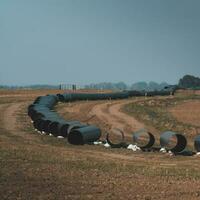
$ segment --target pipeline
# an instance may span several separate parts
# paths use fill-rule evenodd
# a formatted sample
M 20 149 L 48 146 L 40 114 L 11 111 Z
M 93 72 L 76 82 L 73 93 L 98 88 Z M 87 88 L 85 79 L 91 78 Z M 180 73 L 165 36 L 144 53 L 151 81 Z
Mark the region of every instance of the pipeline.
M 101 131 L 98 127 L 94 126 L 90 125 L 92 126 L 88 126 L 72 130 L 68 135 L 68 141 L 70 144 L 81 145 L 88 143 L 91 143 L 98 140 L 101 136 Z
M 55 136 L 60 136 L 67 137 L 68 133 L 69 133 L 69 130 L 68 130 L 71 125 L 80 124 L 80 122 L 78 121 L 72 121 L 58 120 L 60 121 L 55 121 L 50 124 L 49 127 L 49 131 Z
M 125 137 L 124 136 L 124 132 L 119 129 L 113 129 L 117 131 L 121 134 L 121 141 L 119 143 L 115 143 L 111 142 L 110 138 L 109 137 L 110 134 L 108 132 L 106 135 L 106 139 L 107 143 L 112 147 L 110 148 L 127 148 L 128 146 L 129 145 L 125 142 L 124 141 Z
M 133 133 L 133 140 L 137 146 L 144 150 L 147 149 L 148 149 L 152 148 L 155 142 L 155 138 L 152 133 L 151 133 L 144 129 L 142 129 L 138 130 L 139 131 Z M 144 138 L 144 140 L 141 139 Z
M 98 94 L 94 93 L 87 94 L 81 93 L 69 93 L 53 95 L 39 96 L 35 100 L 32 104 L 28 106 L 28 114 L 34 123 L 33 125 L 38 131 L 47 133 L 48 134 L 52 134 L 55 136 L 59 136 L 68 137 L 69 135 L 68 141 L 73 144 L 81 144 L 93 142 L 99 139 L 101 134 L 99 133 L 100 129 L 94 126 L 90 126 L 86 124 L 83 124 L 78 121 L 66 121 L 56 113 L 55 113 L 53 109 L 55 105 L 59 102 L 71 102 L 81 100 L 93 100 L 120 99 L 124 99 L 129 97 L 129 92 L 119 92 L 117 93 L 102 93 Z M 74 136 L 78 140 L 76 143 L 74 140 Z M 72 133 L 75 134 L 76 135 L 72 135 Z
M 84 124 L 78 121 L 66 121 L 56 113 L 53 109 L 55 105 L 59 102 L 71 102 L 81 100 L 106 100 L 125 99 L 129 97 L 138 96 L 145 96 L 168 95 L 172 94 L 171 91 L 156 91 L 152 92 L 136 91 L 123 91 L 125 92 L 111 93 L 98 93 L 100 94 L 92 93 L 88 94 L 80 93 L 69 93 L 53 95 L 49 95 L 37 97 L 33 103 L 29 105 L 27 110 L 28 114 L 33 121 L 33 126 L 39 131 L 56 136 L 62 136 L 68 138 L 69 143 L 74 144 L 80 145 L 93 142 L 100 139 L 101 134 L 101 130 L 97 127 L 92 125 Z M 185 148 L 187 144 L 187 140 L 183 135 L 179 134 L 169 131 L 168 131 L 161 134 L 160 138 L 160 142 L 161 146 L 173 152 L 178 153 L 182 152 Z M 140 147 L 145 149 L 152 148 L 155 142 L 154 136 L 149 132 L 145 130 L 140 131 L 133 133 L 133 141 Z M 109 133 L 106 135 L 106 139 L 109 145 L 113 148 L 119 148 L 128 146 L 124 141 L 124 135 L 122 131 L 122 140 L 118 143 L 114 143 L 110 140 Z M 200 153 L 200 136 L 195 138 L 194 146 L 196 150 Z M 148 137 L 148 142 L 144 145 L 139 142 L 139 138 L 144 134 Z M 170 141 L 174 136 L 176 139 L 176 143 L 173 147 L 169 147 Z
M 200 152 L 200 135 L 197 135 L 194 140 L 194 146 L 196 151 L 199 152 Z
M 78 123 L 72 123 L 68 126 L 67 133 L 68 134 L 72 131 L 76 129 L 82 128 L 87 126 L 89 125 Z
M 187 140 L 186 140 L 185 136 L 182 135 L 171 131 L 165 131 L 167 132 L 163 132 L 160 137 L 160 141 L 161 147 L 166 148 L 166 149 L 171 151 L 175 153 L 179 153 L 183 151 L 185 148 L 187 144 Z M 176 140 L 175 144 L 170 147 L 171 144 L 173 139 L 177 139 Z

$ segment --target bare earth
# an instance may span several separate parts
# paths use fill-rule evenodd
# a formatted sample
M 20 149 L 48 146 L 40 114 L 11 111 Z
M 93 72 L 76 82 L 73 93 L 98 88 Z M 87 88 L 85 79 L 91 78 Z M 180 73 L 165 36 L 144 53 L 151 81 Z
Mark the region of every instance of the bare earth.
M 200 122 L 200 101 L 196 100 L 197 101 L 191 101 L 183 103 L 174 107 L 170 109 L 170 111 L 172 114 L 178 121 L 191 124 L 192 125 L 194 125 L 199 126 Z
M 125 132 L 128 135 L 127 130 L 130 130 L 135 131 L 139 129 L 144 128 L 145 125 L 141 122 L 138 121 L 132 117 L 121 112 L 120 110 L 123 105 L 133 101 L 129 101 L 123 102 L 125 101 L 118 101 L 120 102 L 111 103 L 106 103 L 95 105 L 91 110 L 90 114 L 92 115 L 96 115 L 98 118 L 111 126 L 111 128 L 118 128 Z
M 132 141 L 132 133 L 137 130 L 143 128 L 145 128 L 145 125 L 141 122 L 140 122 L 126 114 L 121 112 L 120 110 L 123 105 L 134 101 L 135 100 L 123 101 L 125 100 L 121 100 L 119 101 L 111 102 L 107 101 L 91 102 L 81 102 L 69 104 L 65 107 L 61 106 L 58 110 L 58 111 L 61 115 L 67 119 L 77 119 L 81 121 L 82 122 L 86 122 L 90 124 L 94 124 L 102 128 L 104 132 L 110 132 L 110 130 L 115 128 L 119 129 L 123 131 L 128 141 Z
M 4 110 L 3 115 L 4 113 L 3 118 L 3 125 L 5 129 L 11 132 L 15 133 L 15 132 L 17 129 L 17 125 L 16 112 L 19 110 L 20 106 L 24 103 L 15 103 L 11 104 L 7 104 L 10 105 Z
M 81 121 L 82 122 L 86 122 L 90 124 L 94 124 L 101 127 L 102 128 L 104 132 L 109 132 L 111 128 L 112 129 L 117 128 L 122 130 L 129 141 L 131 137 L 132 139 L 132 134 L 133 132 L 143 128 L 146 128 L 154 133 L 158 134 L 158 132 L 155 128 L 147 126 L 142 122 L 140 122 L 136 119 L 133 117 L 122 112 L 121 109 L 125 104 L 131 103 L 137 101 L 136 99 L 132 99 L 130 100 L 120 100 L 109 102 L 111 101 L 87 102 L 79 102 L 67 104 L 63 106 L 63 103 L 62 105 L 58 107 L 57 111 L 66 119 L 77 119 Z
M 147 200 L 156 199 L 164 199 L 171 200 L 180 199 L 184 200 L 200 198 L 200 174 L 199 169 L 200 161 L 199 157 L 171 157 L 167 155 L 159 153 L 150 153 L 134 152 L 123 149 L 106 149 L 101 146 L 92 146 L 90 145 L 78 146 L 69 145 L 65 139 L 61 140 L 52 137 L 40 135 L 34 132 L 30 120 L 26 114 L 27 105 L 39 94 L 47 94 L 48 91 L 43 91 L 31 92 L 24 94 L 20 91 L 20 95 L 15 94 L 7 92 L 7 96 L 0 95 L 0 192 L 1 199 L 88 199 L 143 199 Z M 56 109 L 64 116 L 82 120 L 89 123 L 94 123 L 100 126 L 105 131 L 113 127 L 122 128 L 128 136 L 130 132 L 146 126 L 145 125 L 120 111 L 121 106 L 134 100 L 83 102 L 78 102 L 70 104 L 59 104 Z

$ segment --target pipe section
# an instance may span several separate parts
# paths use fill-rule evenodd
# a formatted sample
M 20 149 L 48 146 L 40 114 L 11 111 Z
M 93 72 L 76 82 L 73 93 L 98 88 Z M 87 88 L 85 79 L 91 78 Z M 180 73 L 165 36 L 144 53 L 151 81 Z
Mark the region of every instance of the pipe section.
M 182 135 L 171 131 L 165 131 L 167 132 L 163 132 L 160 137 L 160 141 L 161 147 L 163 147 L 167 149 L 168 150 L 170 150 L 175 153 L 182 152 L 185 148 L 187 144 L 187 140 L 186 140 L 185 136 Z
M 117 143 L 112 142 L 110 139 L 110 133 L 107 133 L 106 138 L 107 143 L 112 147 L 110 148 L 127 148 L 128 146 L 129 145 L 124 142 L 125 137 L 123 131 L 119 129 L 113 129 L 114 131 L 118 131 L 120 133 L 121 137 L 121 141 Z
M 144 129 L 142 129 L 138 131 L 133 133 L 133 140 L 137 146 L 144 149 L 148 149 L 152 147 L 153 146 L 155 142 L 155 138 L 152 133 L 151 133 Z
M 98 127 L 94 126 L 90 125 L 92 126 L 88 126 L 73 130 L 69 133 L 67 139 L 68 137 L 68 142 L 71 144 L 77 145 L 81 145 L 91 143 L 95 141 L 99 140 L 99 139 L 101 136 L 101 131 Z

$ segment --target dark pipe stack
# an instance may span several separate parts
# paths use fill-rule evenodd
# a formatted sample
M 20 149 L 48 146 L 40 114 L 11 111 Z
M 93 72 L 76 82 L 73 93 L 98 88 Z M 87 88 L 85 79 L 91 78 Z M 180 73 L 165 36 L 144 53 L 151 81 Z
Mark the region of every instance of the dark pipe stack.
M 121 135 L 121 141 L 117 143 L 114 143 L 110 140 L 109 133 L 106 134 L 106 139 L 107 143 L 112 147 L 110 148 L 127 148 L 128 146 L 128 144 L 124 141 L 125 137 L 123 131 L 122 131 L 119 129 L 114 129 L 114 130 L 119 132 Z
M 197 135 L 194 140 L 194 146 L 197 152 L 200 152 L 200 135 Z
M 82 124 L 78 121 L 66 121 L 55 112 L 53 110 L 54 106 L 58 103 L 59 100 L 63 101 L 61 98 L 64 96 L 64 101 L 69 101 L 74 101 L 73 100 L 70 94 L 67 94 L 63 95 L 49 95 L 41 97 L 36 98 L 36 99 L 28 108 L 28 114 L 31 118 L 33 121 L 34 128 L 41 132 L 44 132 L 48 134 L 52 134 L 55 136 L 60 136 L 67 137 L 68 133 L 68 128 L 73 125 L 76 125 L 77 129 L 84 126 L 88 127 L 90 126 Z M 83 143 L 91 142 L 91 138 L 90 137 L 91 133 L 84 133 L 86 138 Z M 99 130 L 97 127 L 93 126 L 94 135 L 97 135 L 94 131 Z M 95 138 L 95 140 L 99 138 L 100 136 L 98 135 L 99 136 Z
M 33 122 L 34 127 L 39 131 L 48 134 L 52 134 L 55 136 L 59 136 L 68 137 L 68 141 L 73 144 L 81 144 L 93 142 L 99 139 L 101 135 L 101 130 L 97 127 L 84 124 L 78 121 L 66 121 L 56 113 L 53 109 L 55 105 L 59 102 L 70 102 L 84 100 L 108 100 L 125 99 L 129 97 L 136 96 L 149 96 L 144 91 L 140 92 L 141 91 L 123 91 L 125 92 L 107 93 L 69 93 L 53 95 L 40 96 L 36 98 L 34 102 L 28 108 L 28 114 L 31 118 Z M 149 93 L 150 96 L 155 95 L 168 95 L 171 93 L 167 92 L 160 91 L 160 92 Z
M 70 132 L 68 135 L 68 139 L 69 143 L 78 145 L 82 145 L 86 143 L 91 143 L 98 140 L 100 138 L 101 134 L 101 130 L 95 126 L 91 125 L 92 126 L 87 126 L 80 128 L 72 130 Z
M 183 135 L 170 131 L 165 131 L 167 132 L 162 133 L 160 137 L 160 141 L 161 147 L 163 147 L 167 149 L 167 150 L 171 150 L 173 152 L 182 152 L 185 148 L 187 144 L 187 140 L 186 139 Z M 170 148 L 167 146 L 170 144 L 170 140 L 174 137 L 176 138 L 176 142 L 175 146 L 174 146 Z
M 149 149 L 153 147 L 151 146 L 153 146 L 155 142 L 155 138 L 152 133 L 151 133 L 144 129 L 142 129 L 138 131 L 133 133 L 133 140 L 137 145 L 139 147 L 142 149 Z M 140 142 L 140 138 L 144 136 L 148 138 L 148 142 L 145 144 L 144 144 Z
M 28 106 L 28 114 L 33 121 L 33 125 L 38 131 L 43 132 L 47 134 L 52 134 L 55 136 L 59 136 L 68 137 L 68 141 L 72 144 L 81 145 L 87 143 L 91 143 L 98 140 L 101 135 L 101 130 L 97 127 L 92 125 L 84 124 L 78 121 L 66 121 L 56 113 L 53 109 L 55 105 L 59 102 L 70 102 L 84 100 L 108 100 L 125 99 L 129 97 L 143 96 L 172 95 L 174 94 L 174 91 L 155 91 L 151 92 L 141 91 L 128 91 L 113 93 L 92 93 L 88 94 L 84 93 L 68 93 L 62 94 L 41 96 L 37 97 L 33 103 Z M 162 133 L 160 137 L 160 145 L 168 150 L 170 150 L 175 153 L 183 152 L 187 144 L 187 139 L 182 135 L 171 131 L 167 131 Z M 133 134 L 133 141 L 140 147 L 145 149 L 148 148 L 152 148 L 155 142 L 154 136 L 149 132 L 145 130 L 139 130 Z M 115 144 L 111 142 L 109 138 L 109 134 L 107 134 L 106 138 L 111 147 L 116 148 L 127 147 L 127 145 L 124 141 L 124 136 L 122 133 L 122 142 Z M 194 145 L 197 152 L 200 152 L 200 134 L 194 139 Z M 148 139 L 147 144 L 143 145 L 139 145 L 139 138 L 146 135 Z M 174 146 L 169 148 L 170 141 L 174 136 L 176 139 L 176 143 Z
M 81 144 L 90 143 L 95 141 L 99 139 L 101 135 L 101 131 L 98 127 L 84 124 L 78 121 L 66 121 L 56 113 L 53 109 L 55 105 L 59 102 L 70 102 L 82 100 L 105 100 L 124 99 L 129 97 L 129 92 L 119 92 L 117 93 L 97 93 L 99 94 L 93 93 L 88 94 L 82 93 L 69 93 L 53 95 L 41 96 L 36 98 L 33 104 L 29 105 L 28 110 L 28 114 L 32 120 L 35 128 L 36 129 L 41 132 L 45 132 L 47 134 L 51 134 L 55 136 L 59 136 L 68 137 L 69 143 L 74 144 Z

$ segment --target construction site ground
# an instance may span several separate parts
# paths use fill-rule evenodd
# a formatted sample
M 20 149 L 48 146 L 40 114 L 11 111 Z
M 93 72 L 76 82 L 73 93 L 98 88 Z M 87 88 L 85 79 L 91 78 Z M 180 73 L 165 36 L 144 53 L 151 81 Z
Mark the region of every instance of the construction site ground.
M 0 195 L 1 199 L 78 199 L 132 199 L 145 200 L 158 199 L 177 200 L 175 199 L 187 200 L 200 199 L 200 157 L 196 155 L 188 157 L 184 156 L 172 156 L 158 152 L 143 152 L 139 151 L 135 152 L 125 149 L 116 149 L 106 148 L 100 145 L 88 145 L 78 146 L 69 144 L 66 139 L 60 139 L 35 132 L 30 119 L 27 115 L 27 107 L 37 96 L 49 94 L 56 94 L 61 92 L 54 90 L 0 90 Z M 127 142 L 132 143 L 132 133 L 138 129 L 145 128 L 154 133 L 157 139 L 159 138 L 160 130 L 142 120 L 140 120 L 131 113 L 124 112 L 124 106 L 145 100 L 145 97 L 124 100 L 90 101 L 86 101 L 70 103 L 60 103 L 54 108 L 58 113 L 66 119 L 74 119 L 82 121 L 84 123 L 93 124 L 101 128 L 102 132 L 102 139 L 105 139 L 105 134 L 114 128 L 118 128 L 124 131 Z M 198 126 L 199 110 L 200 100 L 188 100 L 168 109 L 176 119 L 182 122 Z M 156 101 L 170 97 L 149 97 Z M 188 143 L 192 144 L 192 137 Z M 187 110 L 189 110 L 189 116 Z

